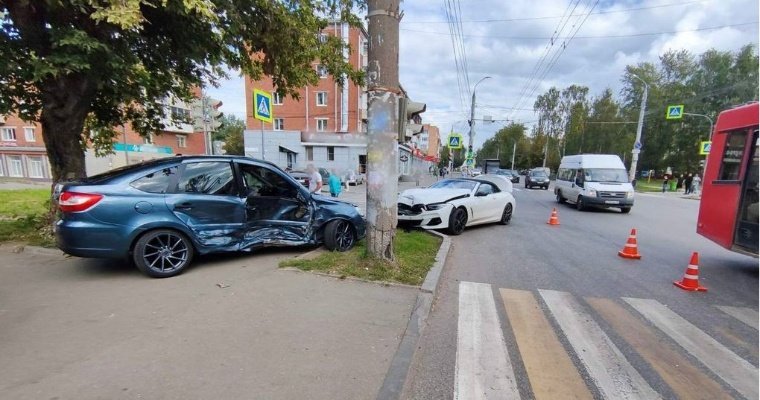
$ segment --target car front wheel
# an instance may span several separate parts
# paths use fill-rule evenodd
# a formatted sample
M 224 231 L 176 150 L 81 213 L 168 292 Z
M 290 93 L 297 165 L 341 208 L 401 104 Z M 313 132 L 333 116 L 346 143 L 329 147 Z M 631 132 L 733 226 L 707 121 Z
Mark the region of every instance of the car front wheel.
M 462 233 L 465 228 L 467 221 L 467 214 L 465 210 L 461 208 L 455 208 L 451 213 L 449 219 L 449 223 L 448 232 L 452 235 L 458 235 Z
M 630 212 L 631 211 L 631 207 L 622 207 L 621 210 L 622 213 L 626 214 Z
M 582 211 L 584 211 L 586 207 L 582 196 L 579 196 L 576 202 L 576 206 L 577 210 Z
M 352 226 L 347 220 L 333 220 L 327 224 L 324 234 L 324 241 L 325 245 L 329 250 L 334 251 L 343 252 L 351 249 L 354 245 L 356 241 L 356 236 Z
M 133 260 L 138 269 L 146 275 L 157 278 L 164 278 L 174 276 L 179 274 L 191 263 L 193 256 L 193 248 L 189 239 L 184 235 L 176 231 L 162 229 L 148 232 L 139 238 L 135 244 L 133 250 Z
M 499 222 L 503 225 L 507 225 L 510 221 L 512 216 L 513 208 L 512 204 L 511 203 L 507 203 L 503 211 L 502 216 Z

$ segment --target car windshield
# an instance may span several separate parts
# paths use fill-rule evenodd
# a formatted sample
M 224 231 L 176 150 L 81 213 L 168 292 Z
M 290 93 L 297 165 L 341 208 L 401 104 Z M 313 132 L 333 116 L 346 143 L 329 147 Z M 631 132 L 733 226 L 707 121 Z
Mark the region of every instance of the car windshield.
M 531 177 L 546 178 L 547 176 L 547 174 L 545 172 L 541 171 L 533 171 L 529 173 Z
M 624 183 L 628 182 L 627 172 L 622 169 L 584 169 L 585 175 L 585 181 L 590 182 L 607 182 Z
M 445 179 L 447 180 L 442 180 L 430 186 L 430 188 L 460 189 L 474 190 L 476 183 L 477 182 L 465 180 L 459 179 L 455 180 L 451 179 Z

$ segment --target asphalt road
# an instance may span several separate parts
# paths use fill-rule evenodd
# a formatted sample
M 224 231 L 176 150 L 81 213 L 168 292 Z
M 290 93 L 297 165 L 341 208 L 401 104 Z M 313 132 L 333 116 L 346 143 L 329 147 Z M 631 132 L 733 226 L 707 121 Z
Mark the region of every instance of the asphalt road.
M 758 356 L 758 260 L 730 252 L 695 234 L 699 201 L 657 194 L 637 194 L 635 205 L 630 214 L 601 210 L 579 212 L 571 205 L 557 205 L 551 190 L 528 190 L 516 185 L 516 209 L 511 225 L 473 227 L 454 239 L 437 298 L 415 355 L 402 398 L 415 399 L 480 398 L 654 398 L 757 398 Z M 672 281 L 681 279 L 694 251 L 700 252 L 699 280 L 709 291 L 695 294 L 676 288 Z M 627 260 L 618 256 L 632 228 L 636 228 L 640 260 Z M 550 226 L 546 223 L 554 206 L 559 213 L 560 226 Z M 733 312 L 745 317 L 746 323 L 729 314 Z

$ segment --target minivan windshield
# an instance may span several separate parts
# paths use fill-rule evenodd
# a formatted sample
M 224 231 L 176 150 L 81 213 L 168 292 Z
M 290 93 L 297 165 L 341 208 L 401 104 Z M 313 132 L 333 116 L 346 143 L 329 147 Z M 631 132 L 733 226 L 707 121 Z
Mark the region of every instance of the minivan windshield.
M 622 169 L 585 169 L 585 182 L 603 182 L 626 183 L 628 182 L 628 175 L 626 170 Z

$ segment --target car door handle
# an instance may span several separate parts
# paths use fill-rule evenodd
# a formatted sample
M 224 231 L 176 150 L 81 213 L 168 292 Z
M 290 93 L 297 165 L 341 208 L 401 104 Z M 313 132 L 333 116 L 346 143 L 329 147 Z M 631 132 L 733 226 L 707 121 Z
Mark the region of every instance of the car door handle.
M 192 203 L 186 203 L 188 202 L 184 203 L 176 204 L 174 208 L 176 209 L 174 210 L 189 210 L 193 208 L 192 205 Z

